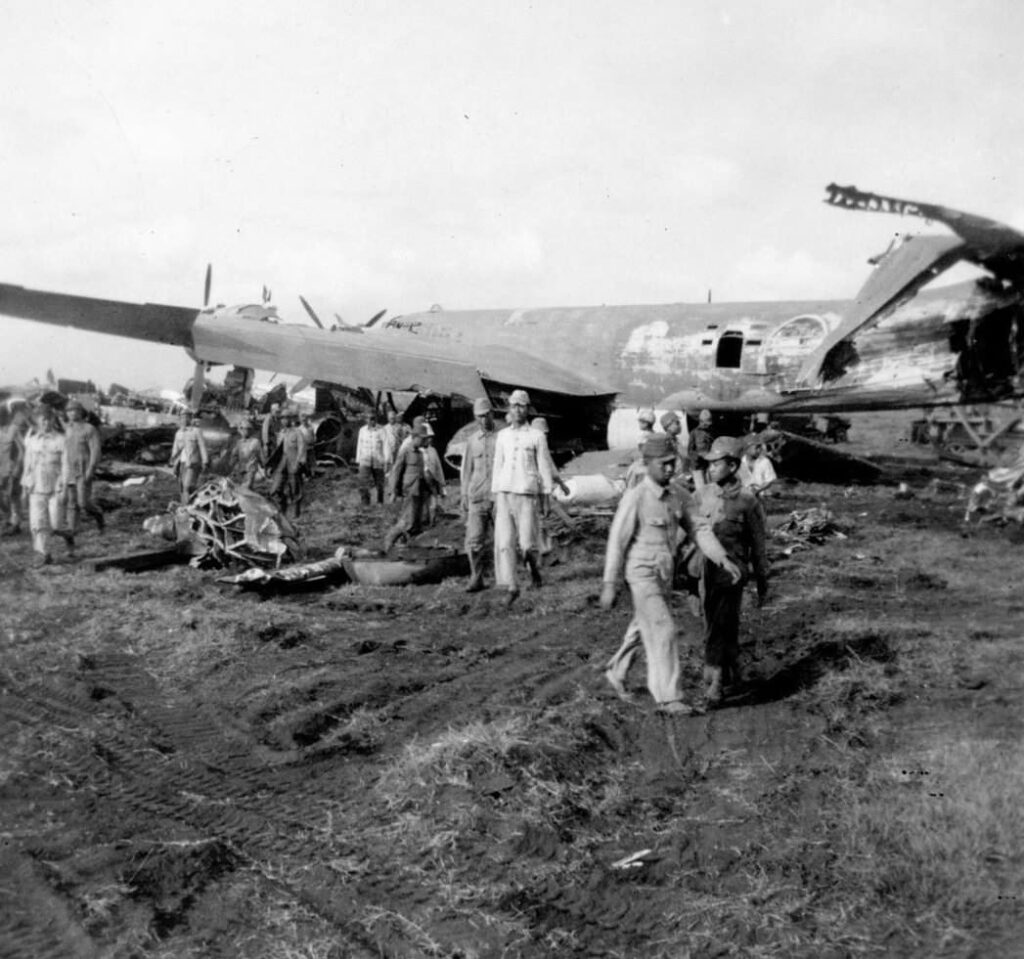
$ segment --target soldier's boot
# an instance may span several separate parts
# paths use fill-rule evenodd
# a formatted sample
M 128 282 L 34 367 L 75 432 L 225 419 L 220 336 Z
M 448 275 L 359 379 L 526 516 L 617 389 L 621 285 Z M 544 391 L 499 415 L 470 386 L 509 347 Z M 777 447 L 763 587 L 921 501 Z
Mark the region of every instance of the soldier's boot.
M 105 517 L 102 509 L 94 504 L 88 507 L 87 510 L 96 523 L 99 532 L 103 533 L 105 529 Z
M 526 563 L 530 572 L 531 582 L 534 588 L 538 588 L 542 586 L 543 582 L 540 571 L 540 559 L 537 550 L 528 550 L 525 556 Z
M 468 551 L 468 555 L 471 574 L 469 582 L 466 588 L 466 593 L 473 593 L 481 591 L 486 588 L 483 577 L 484 550 L 480 549 Z
M 67 529 L 56 529 L 52 532 L 66 543 L 68 555 L 73 558 L 75 554 L 75 536 L 73 532 Z

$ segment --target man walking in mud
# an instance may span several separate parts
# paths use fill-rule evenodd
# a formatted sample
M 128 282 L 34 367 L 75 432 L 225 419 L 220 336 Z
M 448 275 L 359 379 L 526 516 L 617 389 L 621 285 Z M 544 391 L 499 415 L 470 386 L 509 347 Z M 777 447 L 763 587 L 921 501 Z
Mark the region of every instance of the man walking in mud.
M 738 474 L 740 463 L 739 441 L 729 437 L 718 437 L 705 457 L 708 463 L 708 484 L 696 494 L 699 513 L 709 524 L 731 560 L 739 568 L 741 575 L 738 579 L 724 576 L 716 564 L 709 562 L 706 553 L 702 577 L 702 592 L 705 623 L 705 676 L 707 705 L 714 706 L 720 702 L 726 688 L 738 683 L 739 625 L 744 586 L 752 572 L 756 581 L 759 604 L 765 603 L 768 586 L 768 567 L 765 538 L 764 513 L 756 496 L 742 487 Z
M 278 435 L 275 453 L 275 464 L 270 494 L 276 500 L 283 515 L 287 515 L 289 504 L 293 509 L 293 517 L 300 518 L 307 456 L 305 435 L 299 425 L 299 415 L 293 408 L 283 411 L 282 418 L 283 427 Z
M 186 505 L 197 487 L 201 473 L 207 469 L 209 460 L 204 438 L 201 431 L 194 423 L 195 416 L 190 410 L 181 414 L 181 424 L 174 438 L 171 455 L 171 465 L 178 479 L 181 504 Z
M 94 519 L 100 532 L 105 528 L 104 512 L 92 502 L 92 484 L 101 453 L 101 442 L 98 430 L 94 425 L 85 420 L 83 405 L 75 399 L 67 404 L 66 411 L 68 420 L 65 431 L 64 484 L 68 520 L 67 525 L 72 537 L 78 533 L 80 514 L 85 511 Z
M 370 506 L 372 494 L 375 494 L 377 505 L 383 504 L 385 496 L 385 456 L 384 433 L 379 424 L 379 418 L 375 409 L 366 413 L 366 422 L 359 430 L 357 436 L 356 461 L 358 468 L 358 485 L 362 506 Z
M 541 498 L 551 494 L 554 481 L 550 466 L 551 462 L 545 435 L 527 424 L 529 396 L 523 389 L 515 389 L 509 397 L 509 426 L 497 434 L 491 490 L 495 495 L 495 567 L 497 584 L 507 590 L 506 605 L 511 606 L 519 594 L 517 579 L 518 558 L 521 554 L 529 569 L 533 586 L 538 589 L 542 584 L 540 569 L 540 522 Z
M 421 451 L 427 435 L 426 424 L 420 423 L 413 428 L 407 445 L 403 444 L 403 448 L 389 478 L 394 497 L 403 499 L 404 503 L 399 519 L 387 532 L 384 543 L 384 551 L 389 552 L 399 538 L 415 535 L 422 530 L 429 495 L 437 490 L 432 489 L 433 481 L 426 470 L 426 463 Z
M 470 565 L 470 579 L 465 592 L 474 593 L 485 589 L 484 574 L 487 543 L 494 516 L 494 495 L 491 490 L 495 445 L 497 436 L 491 403 L 486 397 L 474 400 L 473 411 L 479 431 L 469 437 L 462 460 L 460 473 L 461 511 L 466 523 L 465 549 Z
M 74 555 L 74 537 L 62 525 L 65 439 L 57 430 L 57 414 L 51 407 L 42 406 L 36 416 L 36 428 L 27 436 L 21 485 L 29 500 L 29 518 L 33 547 L 36 554 L 36 566 L 48 565 L 53 562 L 50 547 L 50 535 L 58 535 L 67 542 L 69 555 Z
M 675 556 L 684 532 L 696 540 L 707 558 L 718 567 L 725 578 L 738 583 L 740 572 L 709 528 L 709 523 L 698 516 L 686 491 L 670 484 L 675 472 L 677 453 L 671 438 L 659 433 L 646 440 L 642 451 L 647 472 L 642 482 L 623 494 L 609 533 L 600 603 L 606 611 L 614 606 L 622 576 L 629 586 L 634 606 L 634 618 L 621 646 L 609 663 L 604 676 L 622 699 L 629 699 L 623 683 L 640 641 L 646 651 L 648 688 L 660 711 L 671 714 L 688 714 L 693 710 L 681 698 L 679 687 L 679 660 L 677 634 L 670 606 Z

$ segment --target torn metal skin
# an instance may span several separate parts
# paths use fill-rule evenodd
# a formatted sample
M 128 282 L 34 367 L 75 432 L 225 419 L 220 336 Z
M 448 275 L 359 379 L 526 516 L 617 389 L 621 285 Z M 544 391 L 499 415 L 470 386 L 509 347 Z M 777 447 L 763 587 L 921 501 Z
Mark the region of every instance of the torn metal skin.
M 300 558 L 301 549 L 296 528 L 270 501 L 252 491 L 236 485 L 226 478 L 221 477 L 208 482 L 197 490 L 187 506 L 174 506 L 167 514 L 147 519 L 143 525 L 147 531 L 181 543 L 189 542 L 193 557 L 189 565 L 199 569 L 221 568 L 236 564 L 248 567 L 277 567 Z

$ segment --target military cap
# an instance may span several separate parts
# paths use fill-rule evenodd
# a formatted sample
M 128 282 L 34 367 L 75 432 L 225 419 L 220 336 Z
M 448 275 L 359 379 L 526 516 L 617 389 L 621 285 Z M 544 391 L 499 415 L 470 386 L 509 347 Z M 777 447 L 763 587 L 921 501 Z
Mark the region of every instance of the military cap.
M 647 438 L 642 445 L 642 453 L 645 459 L 658 459 L 675 458 L 677 451 L 672 439 L 664 434 L 657 434 Z
M 415 437 L 426 437 L 430 435 L 429 428 L 425 422 L 414 425 L 411 430 L 411 435 Z
M 711 411 L 707 409 L 702 409 L 699 414 L 698 418 L 700 423 L 710 423 L 713 418 Z
M 642 423 L 647 423 L 653 426 L 655 419 L 654 411 L 649 409 L 641 410 L 637 413 L 637 420 Z
M 526 407 L 530 406 L 530 399 L 528 394 L 525 390 L 519 389 L 515 389 L 511 394 L 509 398 L 509 405 L 520 405 Z
M 531 427 L 544 433 L 549 433 L 549 428 L 546 418 L 542 417 L 535 417 L 531 423 Z
M 671 423 L 679 421 L 679 417 L 674 411 L 668 411 L 661 416 L 660 423 L 663 429 L 666 429 Z
M 726 458 L 730 458 L 739 461 L 741 458 L 740 447 L 740 441 L 734 438 L 722 436 L 717 438 L 713 441 L 710 451 L 702 456 L 706 461 L 711 462 Z
M 492 412 L 492 407 L 488 398 L 484 397 L 475 400 L 473 404 L 473 412 L 474 416 L 480 416 Z

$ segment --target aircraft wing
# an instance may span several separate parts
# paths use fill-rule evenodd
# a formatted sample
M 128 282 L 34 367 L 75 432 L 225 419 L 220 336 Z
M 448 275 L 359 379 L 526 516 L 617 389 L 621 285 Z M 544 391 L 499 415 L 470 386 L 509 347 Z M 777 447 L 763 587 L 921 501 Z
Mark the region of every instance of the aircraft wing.
M 0 284 L 0 314 L 47 323 L 178 346 L 191 347 L 191 327 L 198 313 L 197 309 L 153 304 L 137 304 L 34 290 L 7 284 Z
M 303 326 L 260 322 L 204 312 L 197 319 L 192 333 L 195 356 L 207 362 L 226 363 L 293 374 L 316 380 L 385 391 L 406 390 L 459 394 L 471 398 L 484 394 L 483 380 L 570 395 L 602 395 L 610 391 L 571 371 L 512 349 L 493 346 L 469 349 L 457 344 L 436 342 L 410 332 L 330 332 Z
M 270 311 L 256 307 L 220 308 L 209 310 L 114 301 L 35 290 L 0 283 L 0 314 L 85 330 L 186 347 L 195 359 L 208 363 L 231 364 L 375 390 L 406 390 L 456 393 L 471 398 L 484 394 L 483 381 L 575 396 L 611 395 L 612 391 L 564 367 L 507 347 L 492 345 L 470 348 L 452 343 L 439 343 L 408 331 L 332 331 L 268 321 Z
M 899 247 L 886 255 L 871 274 L 840 324 L 807 356 L 796 379 L 799 387 L 815 386 L 819 379 L 832 379 L 833 351 L 837 346 L 874 321 L 880 314 L 891 306 L 914 295 L 923 285 L 964 257 L 967 244 L 960 237 L 938 236 L 910 237 Z

